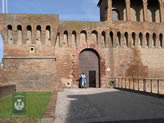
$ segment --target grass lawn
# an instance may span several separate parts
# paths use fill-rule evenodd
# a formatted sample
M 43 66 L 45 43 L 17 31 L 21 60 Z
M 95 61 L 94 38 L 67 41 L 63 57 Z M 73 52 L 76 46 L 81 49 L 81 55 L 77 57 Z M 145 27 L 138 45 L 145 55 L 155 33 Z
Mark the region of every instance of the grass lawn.
M 51 94 L 50 92 L 26 92 L 26 114 L 21 116 L 16 116 L 12 115 L 12 97 L 11 95 L 3 98 L 1 99 L 0 100 L 0 118 L 42 118 L 43 115 L 45 111 L 47 105 L 50 98 Z

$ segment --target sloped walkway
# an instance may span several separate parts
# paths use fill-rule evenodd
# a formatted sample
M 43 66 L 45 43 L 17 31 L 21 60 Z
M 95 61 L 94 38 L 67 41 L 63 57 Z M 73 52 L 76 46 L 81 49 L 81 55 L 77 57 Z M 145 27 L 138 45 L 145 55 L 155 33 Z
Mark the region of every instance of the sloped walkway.
M 63 92 L 58 92 L 57 101 L 56 114 L 56 118 L 55 123 L 164 123 L 164 99 L 162 98 L 153 97 L 134 93 L 112 89 L 97 89 L 91 88 L 89 89 L 66 89 L 65 88 Z

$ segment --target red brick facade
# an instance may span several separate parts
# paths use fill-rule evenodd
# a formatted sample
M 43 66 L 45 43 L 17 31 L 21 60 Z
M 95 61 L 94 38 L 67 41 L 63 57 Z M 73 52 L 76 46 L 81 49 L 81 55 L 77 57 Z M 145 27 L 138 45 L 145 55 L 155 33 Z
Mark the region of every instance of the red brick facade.
M 59 15 L 44 15 L 22 14 L 0 14 L 0 33 L 2 34 L 4 45 L 4 55 L 2 64 L 0 70 L 0 86 L 7 85 L 16 85 L 17 91 L 49 91 L 60 90 L 65 87 L 78 88 L 79 70 L 79 56 L 82 51 L 86 49 L 94 50 L 98 54 L 100 61 L 100 83 L 101 87 L 110 87 L 110 80 L 118 77 L 127 78 L 163 78 L 164 72 L 164 40 L 163 36 L 164 32 L 163 12 L 160 15 L 161 20 L 157 18 L 159 17 L 159 10 L 163 11 L 163 5 L 160 0 L 160 10 L 158 7 L 156 13 L 158 16 L 152 17 L 150 15 L 151 9 L 145 7 L 145 0 L 143 0 L 144 6 L 137 3 L 136 6 L 129 4 L 129 0 L 125 0 L 124 4 L 122 5 L 111 0 L 100 0 L 99 4 L 101 21 L 97 22 L 69 21 L 59 21 Z M 120 7 L 121 5 L 124 10 L 118 19 L 120 20 L 112 20 L 112 7 L 121 13 Z M 134 14 L 137 7 L 141 8 L 140 11 L 144 13 L 140 17 L 139 21 L 135 14 Z M 152 20 L 149 23 L 148 19 Z M 106 6 L 108 6 L 106 10 Z

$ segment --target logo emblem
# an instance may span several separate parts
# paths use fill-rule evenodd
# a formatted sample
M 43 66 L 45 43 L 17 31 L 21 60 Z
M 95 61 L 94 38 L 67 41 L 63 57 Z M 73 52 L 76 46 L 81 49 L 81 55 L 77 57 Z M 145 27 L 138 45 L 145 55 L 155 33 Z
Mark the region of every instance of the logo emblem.
M 24 107 L 24 103 L 21 99 L 17 99 L 17 100 L 14 105 L 15 109 L 19 111 L 23 109 Z

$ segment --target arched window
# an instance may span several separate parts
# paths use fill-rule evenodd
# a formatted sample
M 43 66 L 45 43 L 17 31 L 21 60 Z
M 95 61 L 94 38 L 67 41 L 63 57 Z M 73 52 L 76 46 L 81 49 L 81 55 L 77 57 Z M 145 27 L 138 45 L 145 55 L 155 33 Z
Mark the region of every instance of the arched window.
M 80 37 L 80 44 L 85 45 L 87 44 L 87 33 L 84 29 L 82 32 L 81 30 Z
M 1 33 L 0 35 L 0 65 L 2 63 L 3 53 L 3 41 Z
M 142 47 L 143 43 L 143 37 L 142 33 L 139 33 L 139 47 Z
M 73 31 L 72 34 L 72 46 L 75 47 L 77 46 L 77 35 L 75 31 Z
M 119 31 L 117 34 L 117 47 L 120 47 L 121 43 L 121 33 Z
M 163 47 L 163 36 L 160 32 L 159 38 L 160 42 L 160 47 Z
M 148 33 L 146 33 L 146 47 L 150 47 L 149 46 L 150 34 Z
M 36 28 L 36 40 L 40 40 L 39 41 L 41 40 L 41 26 L 39 24 Z
M 134 31 L 132 34 L 132 46 L 135 47 L 136 43 L 136 35 Z
M 97 44 L 98 44 L 98 34 L 96 30 L 95 30 L 93 31 L 92 31 L 91 35 L 92 39 L 92 43 Z
M 68 45 L 68 31 L 64 31 L 64 42 L 63 43 L 67 45 Z
M 143 7 L 143 3 L 142 0 L 130 0 L 130 9 L 132 17 L 131 20 L 134 21 L 143 21 L 140 19 L 144 18 L 141 16 L 143 16 L 143 12 L 142 11 Z
M 46 26 L 46 40 L 51 40 L 51 28 L 48 24 L 48 26 Z
M 156 47 L 156 35 L 157 34 L 153 33 L 153 47 Z
M 32 31 L 32 27 L 29 25 L 28 24 L 27 29 L 28 31 Z
M 23 26 L 19 25 L 17 26 L 17 30 L 22 31 L 22 27 Z
M 55 45 L 56 47 L 60 47 L 60 33 L 58 32 Z
M 128 33 L 126 31 L 124 35 L 125 39 L 125 45 L 127 48 L 128 44 Z
M 120 20 L 120 18 L 119 11 L 116 9 L 112 9 L 112 20 Z
M 17 27 L 17 31 L 18 35 L 17 33 L 18 37 L 18 41 L 21 41 L 22 39 L 22 27 L 23 26 L 19 25 Z
M 8 25 L 8 30 L 12 30 L 12 26 L 10 25 Z
M 8 41 L 12 40 L 12 35 L 13 37 L 12 32 L 12 27 L 13 26 L 9 25 L 6 27 L 8 28 L 8 32 L 7 37 L 8 35 Z
M 102 33 L 102 42 L 101 43 L 103 47 L 106 47 L 106 32 L 104 30 Z
M 29 24 L 26 29 L 27 29 L 27 40 L 31 40 L 32 38 L 32 28 Z
M 111 0 L 112 2 L 112 9 L 113 7 L 112 12 L 112 20 L 126 20 L 126 4 L 125 0 Z
M 110 38 L 112 46 L 113 48 L 114 44 L 114 40 L 113 33 L 111 30 L 110 34 Z
M 152 22 L 160 22 L 160 5 L 159 0 L 148 0 L 147 9 L 148 7 L 148 17 L 151 23 Z

